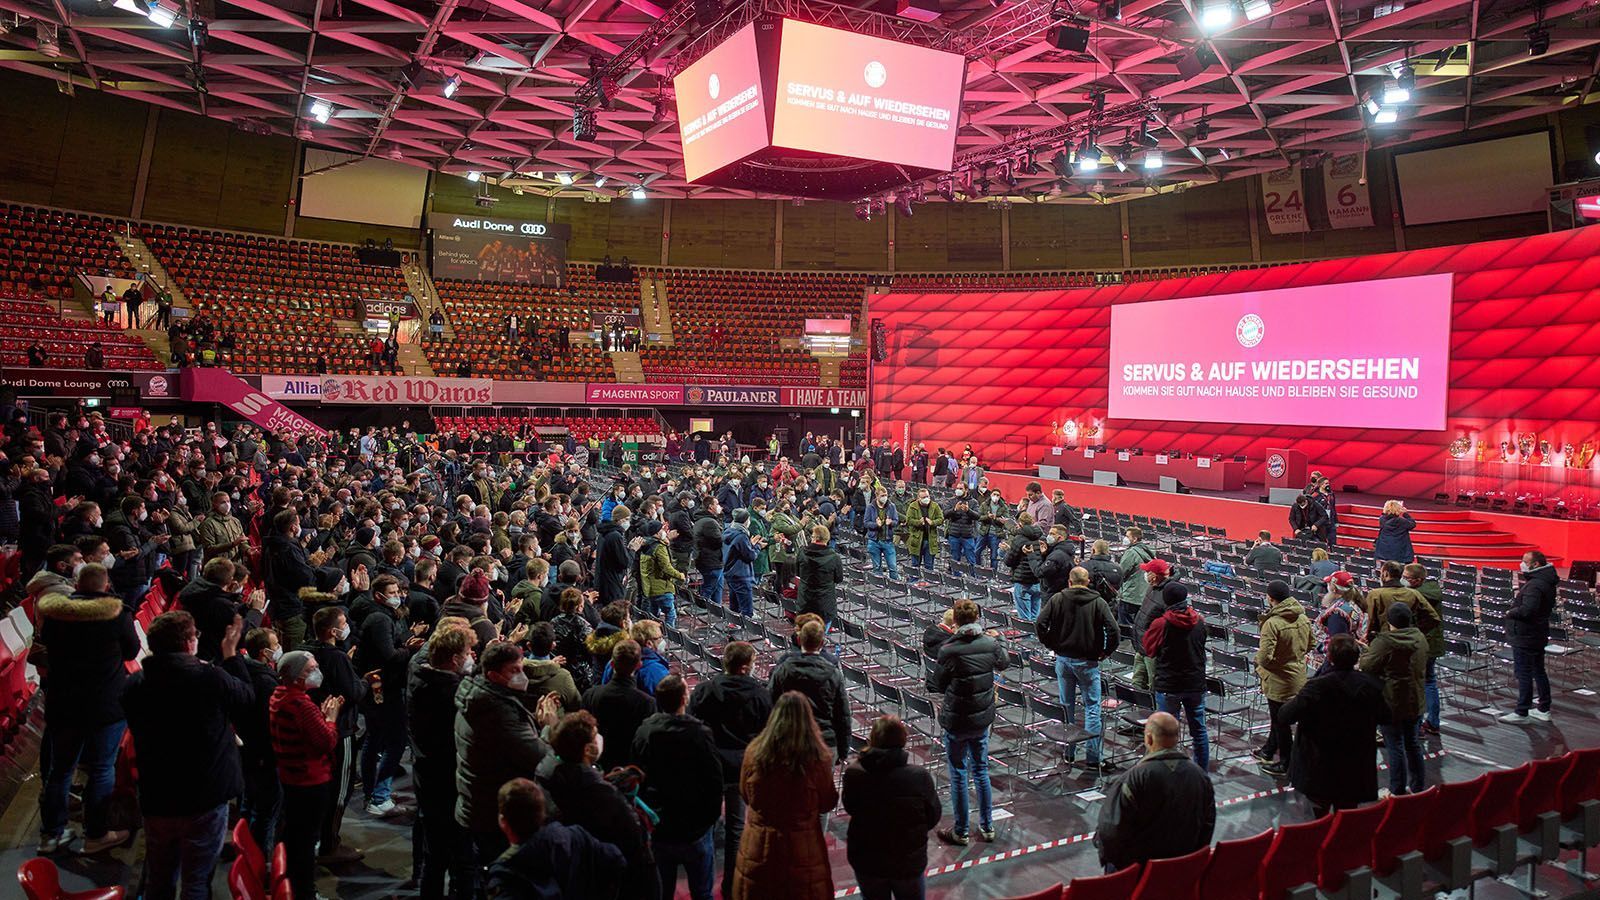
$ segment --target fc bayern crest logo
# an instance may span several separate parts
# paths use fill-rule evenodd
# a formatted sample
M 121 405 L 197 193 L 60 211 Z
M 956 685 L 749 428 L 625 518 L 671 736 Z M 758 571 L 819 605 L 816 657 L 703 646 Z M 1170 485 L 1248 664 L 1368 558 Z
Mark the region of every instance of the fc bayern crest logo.
M 322 384 L 320 393 L 321 399 L 329 401 L 337 400 L 341 393 L 338 383 L 335 379 L 325 379 Z
M 880 61 L 874 60 L 868 63 L 864 71 L 864 79 L 871 88 L 880 88 L 886 83 L 887 77 L 886 67 Z
M 1286 467 L 1286 460 L 1279 454 L 1274 453 L 1267 458 L 1266 463 L 1266 470 L 1270 477 L 1276 478 L 1280 477 L 1284 474 Z
M 709 94 L 712 99 L 717 99 L 720 94 L 720 80 L 717 74 L 713 73 L 710 77 L 708 86 Z
M 1264 339 L 1265 325 L 1261 317 L 1255 314 L 1248 314 L 1240 319 L 1236 327 L 1236 338 L 1243 347 L 1252 348 L 1256 346 Z
M 696 404 L 703 402 L 704 398 L 704 393 L 702 389 L 698 387 L 691 387 L 687 393 L 687 398 L 689 403 Z

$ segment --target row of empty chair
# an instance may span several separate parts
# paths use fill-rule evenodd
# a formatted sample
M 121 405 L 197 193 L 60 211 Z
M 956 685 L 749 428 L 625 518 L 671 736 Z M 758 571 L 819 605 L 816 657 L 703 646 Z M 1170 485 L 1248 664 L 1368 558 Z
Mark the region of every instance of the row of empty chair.
M 46 353 L 45 368 L 84 368 L 86 351 L 94 344 L 99 343 L 105 358 L 104 369 L 159 369 L 163 367 L 148 347 L 136 337 L 114 326 L 103 325 L 96 319 L 65 319 L 51 303 L 34 299 L 0 299 L 0 362 L 7 366 L 29 367 L 28 350 L 36 344 Z
M 82 271 L 122 278 L 133 278 L 134 274 L 113 236 L 115 230 L 125 226 L 122 220 L 11 203 L 0 204 L 0 296 L 36 297 L 60 300 L 73 298 L 73 272 Z
M 547 437 L 564 429 L 580 442 L 595 437 L 603 441 L 618 433 L 626 439 L 641 435 L 661 435 L 662 431 L 659 421 L 653 418 L 637 417 L 614 418 L 606 417 L 502 416 L 465 415 L 461 416 L 435 416 L 434 421 L 437 432 L 463 438 L 470 437 L 473 432 L 484 432 L 492 430 L 525 428 Z

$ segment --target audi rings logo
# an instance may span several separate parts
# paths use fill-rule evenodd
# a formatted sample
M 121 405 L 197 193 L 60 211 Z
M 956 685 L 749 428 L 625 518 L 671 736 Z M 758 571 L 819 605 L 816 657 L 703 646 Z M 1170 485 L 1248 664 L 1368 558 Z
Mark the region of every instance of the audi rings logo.
M 540 236 L 547 234 L 547 226 L 541 223 L 537 223 L 523 222 L 520 227 L 521 233 L 525 235 Z
M 887 80 L 887 69 L 880 61 L 874 60 L 868 63 L 863 73 L 866 83 L 874 89 L 883 87 Z
M 1281 454 L 1274 453 L 1269 456 L 1266 461 L 1266 470 L 1269 476 L 1273 478 L 1279 478 L 1284 475 L 1286 468 L 1286 462 L 1284 458 Z
M 1265 329 L 1265 324 L 1260 316 L 1252 313 L 1244 316 L 1240 319 L 1236 327 L 1236 338 L 1243 347 L 1252 348 L 1260 344 L 1264 337 Z
M 708 83 L 708 90 L 710 98 L 714 100 L 718 98 L 720 94 L 720 80 L 717 74 L 714 73 L 710 75 Z

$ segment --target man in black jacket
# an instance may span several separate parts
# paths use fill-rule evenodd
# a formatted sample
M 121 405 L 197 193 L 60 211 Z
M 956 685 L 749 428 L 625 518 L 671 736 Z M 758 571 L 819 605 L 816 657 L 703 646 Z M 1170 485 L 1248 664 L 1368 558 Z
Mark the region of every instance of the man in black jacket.
M 232 721 L 249 715 L 255 696 L 243 659 L 236 653 L 243 623 L 239 619 L 223 634 L 216 666 L 197 659 L 198 631 L 190 613 L 176 610 L 157 616 L 146 633 L 151 654 L 126 685 L 123 701 L 139 765 L 138 793 L 145 831 L 145 878 L 148 898 L 176 898 L 180 878 L 184 898 L 210 897 L 210 881 L 225 840 L 230 802 L 245 791 L 238 744 Z
M 848 757 L 851 719 L 847 692 L 841 669 L 822 654 L 825 638 L 825 629 L 822 623 L 812 620 L 803 625 L 796 633 L 801 652 L 784 658 L 772 671 L 770 679 L 770 698 L 774 702 L 785 692 L 795 690 L 805 694 L 811 703 L 813 712 L 825 743 L 835 748 L 835 762 L 841 761 Z
M 722 604 L 724 553 L 722 538 L 723 529 L 720 504 L 712 498 L 695 518 L 692 531 L 695 553 L 695 565 L 702 578 L 699 600 L 701 606 Z
M 1146 755 L 1113 784 L 1100 811 L 1095 839 L 1101 863 L 1109 873 L 1150 860 L 1184 856 L 1210 844 L 1214 831 L 1216 811 L 1213 787 L 1209 776 L 1176 748 L 1180 733 L 1178 721 L 1168 713 L 1155 712 L 1146 721 L 1144 736 Z
M 127 496 L 120 502 L 120 515 L 114 514 L 106 518 L 105 539 L 119 560 L 111 571 L 112 586 L 130 607 L 137 608 L 150 584 L 150 578 L 155 568 L 157 554 L 167 543 L 169 535 L 161 528 L 167 514 L 163 509 L 151 514 L 143 497 Z
M 298 513 L 291 508 L 278 512 L 272 519 L 272 533 L 266 540 L 264 550 L 267 574 L 266 585 L 273 623 L 279 632 L 286 653 L 300 648 L 306 641 L 305 607 L 300 598 L 300 590 L 315 586 L 315 574 L 306 551 L 299 541 L 300 521 Z
M 1541 551 L 1531 550 L 1524 554 L 1519 567 L 1523 582 L 1518 591 L 1515 602 L 1507 614 L 1509 620 L 1508 639 L 1513 655 L 1513 665 L 1519 688 L 1516 708 L 1513 712 L 1500 717 L 1500 721 L 1515 724 L 1524 724 L 1532 719 L 1547 723 L 1551 718 L 1551 689 L 1545 666 L 1545 647 L 1549 639 L 1551 613 L 1555 604 L 1557 573 Z M 1537 689 L 1537 706 L 1533 703 Z
M 1040 581 L 1040 595 L 1046 599 L 1068 588 L 1068 576 L 1075 563 L 1075 551 L 1065 526 L 1053 523 L 1045 534 L 1047 547 L 1038 573 Z M 1036 619 L 1039 609 L 1035 607 L 1031 609 L 1032 615 L 1023 617 L 1030 620 Z
M 828 546 L 832 535 L 826 525 L 814 525 L 811 531 L 811 543 L 800 549 L 796 561 L 797 582 L 796 597 L 799 613 L 811 612 L 820 615 L 828 628 L 837 617 L 837 586 L 844 581 L 843 566 L 837 551 Z
M 141 647 L 130 610 L 110 592 L 107 569 L 92 562 L 81 568 L 73 594 L 45 593 L 38 602 L 39 625 L 31 658 L 40 671 L 45 704 L 45 728 L 41 748 L 40 855 L 48 855 L 66 847 L 76 836 L 67 826 L 69 793 L 77 767 L 86 772 L 83 808 L 86 852 L 99 852 L 125 842 L 128 831 L 108 831 L 109 810 L 119 744 L 127 725 L 120 697 L 128 676 L 123 664 L 137 657 Z
M 660 816 L 651 840 L 664 894 L 674 894 L 679 864 L 684 868 L 691 900 L 711 900 L 714 869 L 713 829 L 721 809 L 722 763 L 710 731 L 704 723 L 686 714 L 688 688 L 680 675 L 668 675 L 656 685 L 656 702 L 659 711 L 641 722 L 632 742 L 632 759 L 646 773 L 641 799 Z
M 447 872 L 451 882 L 451 897 L 463 898 L 471 895 L 475 881 L 468 836 L 453 816 L 456 796 L 455 697 L 472 652 L 475 636 L 470 629 L 457 627 L 437 630 L 429 639 L 423 653 L 414 656 L 409 667 L 406 695 L 406 723 L 413 754 L 413 777 L 423 849 L 420 871 L 414 873 L 423 900 L 439 900 L 444 897 Z
M 1205 723 L 1206 703 L 1206 647 L 1207 629 L 1203 616 L 1189 605 L 1187 585 L 1168 579 L 1150 592 L 1160 597 L 1164 607 L 1162 614 L 1154 618 L 1144 632 L 1141 643 L 1144 653 L 1154 664 L 1153 687 L 1158 708 L 1175 716 L 1182 710 L 1194 745 L 1193 752 L 1195 761 L 1203 771 L 1209 768 L 1209 741 Z M 1150 566 L 1165 562 L 1157 560 L 1145 565 Z
M 1381 725 L 1389 725 L 1392 715 L 1379 680 L 1356 669 L 1362 649 L 1350 634 L 1336 634 L 1330 639 L 1327 657 L 1330 671 L 1308 681 L 1298 694 L 1279 709 L 1278 724 L 1283 727 L 1296 726 L 1294 748 L 1290 758 L 1290 777 L 1295 790 L 1310 800 L 1315 818 L 1337 809 L 1350 809 L 1378 799 L 1378 773 L 1371 735 Z
M 375 676 L 377 688 L 370 691 L 362 710 L 368 727 L 359 761 L 368 814 L 377 818 L 388 815 L 397 808 L 390 797 L 393 777 L 405 748 L 407 733 L 404 700 L 410 657 L 422 644 L 420 633 L 427 629 L 429 623 L 418 623 L 410 632 L 400 615 L 405 593 L 394 576 L 382 575 L 373 580 L 370 591 L 375 607 L 362 621 L 355 656 L 356 669 L 370 680 Z
M 627 506 L 619 504 L 612 511 L 610 518 L 599 525 L 599 543 L 596 554 L 594 569 L 594 580 L 599 592 L 599 602 L 602 607 L 611 602 L 624 598 L 624 587 L 626 575 L 633 568 L 632 555 L 626 534 L 633 513 Z
M 948 547 L 951 556 L 950 569 L 953 574 L 959 574 L 962 561 L 968 562 L 968 573 L 977 576 L 977 551 L 979 515 L 973 510 L 963 488 L 958 487 L 950 508 L 944 514 Z
M 927 834 L 938 824 L 943 807 L 931 776 L 920 766 L 909 763 L 905 746 L 908 736 L 906 726 L 895 716 L 883 716 L 873 722 L 867 747 L 844 773 L 841 800 L 850 818 L 847 835 L 847 855 L 865 899 L 922 897 L 927 859 Z
M 957 600 L 952 608 L 955 632 L 939 650 L 938 669 L 931 686 L 944 695 L 939 722 L 945 730 L 945 746 L 950 773 L 954 826 L 938 831 L 941 841 L 961 846 L 968 844 L 968 811 L 967 782 L 972 780 L 977 796 L 980 820 L 979 837 L 986 842 L 994 841 L 991 788 L 987 765 L 989 730 L 995 718 L 995 674 L 1009 666 L 1009 655 L 996 636 L 985 632 L 979 624 L 979 606 L 969 599 Z
M 1054 595 L 1047 601 L 1036 622 L 1036 632 L 1042 644 L 1056 654 L 1055 664 L 1059 699 L 1065 709 L 1065 720 L 1069 725 L 1075 721 L 1076 694 L 1081 690 L 1084 704 L 1084 728 L 1094 737 L 1087 742 L 1086 763 L 1090 769 L 1108 773 L 1116 770 L 1109 762 L 1103 764 L 1101 756 L 1101 661 L 1110 655 L 1120 642 L 1120 633 L 1109 604 L 1101 595 L 1089 587 L 1090 573 L 1085 567 L 1075 567 L 1070 570 L 1067 590 Z M 1076 744 L 1068 746 L 1067 760 L 1075 760 Z
M 721 892 L 724 897 L 732 897 L 732 881 L 744 826 L 745 810 L 739 784 L 745 748 L 764 727 L 773 703 L 766 685 L 750 675 L 755 657 L 754 645 L 743 641 L 731 641 L 723 649 L 723 672 L 697 685 L 689 701 L 688 713 L 710 728 L 722 765 L 722 793 L 725 849 Z
M 531 779 L 515 778 L 503 784 L 498 793 L 498 820 L 501 832 L 511 847 L 492 863 L 487 874 L 486 895 L 494 900 L 517 900 L 548 897 L 603 898 L 616 895 L 617 870 L 625 864 L 624 856 L 615 846 L 597 839 L 582 828 L 546 820 L 545 792 Z
M 271 630 L 257 627 L 245 633 L 241 655 L 254 695 L 250 708 L 235 720 L 235 729 L 240 740 L 240 755 L 244 786 L 240 808 L 241 816 L 247 820 L 259 848 L 273 847 L 276 842 L 277 820 L 282 807 L 282 787 L 277 775 L 276 758 L 270 741 L 270 701 L 272 693 L 280 684 L 275 665 L 283 653 L 277 634 Z
M 635 734 L 641 723 L 657 710 L 654 699 L 637 688 L 636 673 L 641 661 L 642 650 L 636 640 L 626 639 L 615 644 L 612 654 L 613 677 L 607 683 L 589 688 L 582 697 L 583 708 L 593 714 L 598 723 L 604 744 L 600 765 L 603 772 L 629 763 Z
M 321 686 L 308 692 L 312 700 L 320 706 L 327 698 L 338 695 L 343 701 L 335 721 L 337 736 L 332 766 L 333 782 L 328 793 L 329 811 L 323 818 L 318 857 L 324 862 L 350 862 L 360 860 L 364 855 L 359 849 L 342 847 L 340 834 L 344 812 L 348 804 L 355 761 L 353 741 L 356 728 L 357 709 L 368 693 L 366 682 L 360 678 L 349 655 L 350 626 L 344 609 L 332 604 L 339 598 L 335 595 L 309 591 L 304 596 L 312 602 L 326 603 L 313 615 L 314 641 L 308 648 L 324 677 Z
M 598 900 L 614 897 L 642 900 L 656 900 L 661 893 L 658 872 L 652 858 L 649 837 L 631 803 L 594 767 L 601 754 L 602 739 L 593 715 L 580 709 L 563 717 L 551 733 L 551 752 L 538 766 L 538 780 L 546 790 L 560 820 L 568 826 L 579 826 L 596 838 L 620 849 L 626 861 L 619 874 L 620 889 L 602 889 L 592 895 Z
M 178 605 L 193 616 L 200 633 L 199 658 L 206 661 L 218 660 L 221 637 L 232 625 L 236 618 L 243 617 L 245 633 L 260 626 L 265 598 L 264 592 L 246 602 L 242 595 L 242 587 L 249 572 L 223 557 L 216 557 L 207 562 L 199 575 L 179 592 L 177 598 Z

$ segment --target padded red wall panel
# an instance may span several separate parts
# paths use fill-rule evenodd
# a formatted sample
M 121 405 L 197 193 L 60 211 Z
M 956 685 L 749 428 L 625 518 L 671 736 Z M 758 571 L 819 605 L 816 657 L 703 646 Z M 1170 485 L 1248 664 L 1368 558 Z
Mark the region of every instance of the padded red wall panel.
M 1244 455 L 1251 459 L 1250 483 L 1260 484 L 1263 450 L 1287 442 L 1300 449 L 1339 486 L 1399 497 L 1426 497 L 1445 486 L 1446 444 L 1463 432 L 1497 445 L 1516 431 L 1533 431 L 1556 446 L 1600 440 L 1600 225 L 1584 229 L 1510 240 L 1077 290 L 943 294 L 890 294 L 872 298 L 869 315 L 887 325 L 891 358 L 875 368 L 871 391 L 873 436 L 925 441 L 929 447 L 973 445 L 990 467 L 1030 468 L 1048 452 L 1053 421 L 1103 419 L 1101 440 L 1112 446 Z M 1447 431 L 1441 432 L 1178 423 L 1105 419 L 1111 304 L 1446 272 L 1455 273 Z M 1406 339 L 1405 309 L 1370 325 L 1402 348 Z

